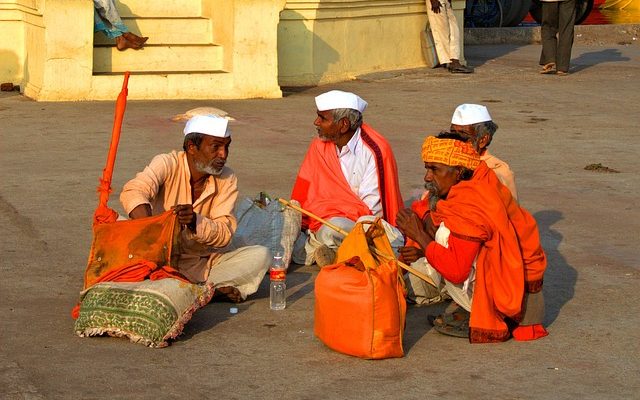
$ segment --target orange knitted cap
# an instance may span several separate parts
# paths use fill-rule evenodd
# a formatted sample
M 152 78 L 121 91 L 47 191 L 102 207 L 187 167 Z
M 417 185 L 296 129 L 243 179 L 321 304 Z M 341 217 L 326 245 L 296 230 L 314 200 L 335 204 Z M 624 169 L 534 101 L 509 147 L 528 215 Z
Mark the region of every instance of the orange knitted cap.
M 432 162 L 439 163 L 451 166 L 461 166 L 469 169 L 474 170 L 480 165 L 480 157 L 470 144 L 454 139 L 439 139 L 433 136 L 429 136 L 425 140 L 422 146 L 422 158 L 424 162 Z

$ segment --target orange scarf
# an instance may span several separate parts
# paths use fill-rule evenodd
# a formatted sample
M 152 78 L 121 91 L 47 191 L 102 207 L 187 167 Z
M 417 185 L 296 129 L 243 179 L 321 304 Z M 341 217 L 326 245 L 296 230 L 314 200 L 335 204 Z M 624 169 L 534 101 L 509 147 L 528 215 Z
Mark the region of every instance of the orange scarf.
M 335 145 L 331 142 L 324 142 L 316 137 L 312 142 L 301 166 L 293 188 L 291 198 L 300 202 L 301 207 L 324 219 L 335 217 L 345 217 L 355 221 L 360 217 L 366 215 L 371 215 L 369 208 L 351 189 L 342 172 Z M 397 212 L 403 204 L 399 188 L 396 162 L 390 146 L 384 137 L 364 123 L 361 128 L 361 136 L 363 143 L 370 148 L 376 161 L 379 188 L 383 209 L 384 219 L 394 226 Z M 315 232 L 321 227 L 321 223 L 304 216 L 302 226 Z
M 431 212 L 431 217 L 437 226 L 443 221 L 454 235 L 478 239 L 483 242 L 476 264 L 476 275 L 470 323 L 470 339 L 471 343 L 494 342 L 507 340 L 511 334 L 504 320 L 506 316 L 516 321 L 520 320 L 524 295 L 525 291 L 532 293 L 541 291 L 543 275 L 546 267 L 546 258 L 541 247 L 536 220 L 514 200 L 508 188 L 500 183 L 494 172 L 482 161 L 470 181 L 462 181 L 451 188 L 446 199 L 438 202 L 435 211 Z

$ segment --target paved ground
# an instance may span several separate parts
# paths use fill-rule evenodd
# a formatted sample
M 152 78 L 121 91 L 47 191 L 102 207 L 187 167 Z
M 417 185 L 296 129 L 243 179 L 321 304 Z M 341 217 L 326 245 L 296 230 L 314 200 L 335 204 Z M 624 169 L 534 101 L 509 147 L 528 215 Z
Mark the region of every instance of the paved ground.
M 521 203 L 536 216 L 550 265 L 544 282 L 549 337 L 532 343 L 509 342 L 492 345 L 470 345 L 464 340 L 445 337 L 432 330 L 425 317 L 441 308 L 409 308 L 404 358 L 370 362 L 332 352 L 313 336 L 313 267 L 299 267 L 289 274 L 288 308 L 281 312 L 269 312 L 266 284 L 232 316 L 226 303 L 213 303 L 196 313 L 179 340 L 166 349 L 155 350 L 114 338 L 77 338 L 69 315 L 80 289 L 91 237 L 90 220 L 97 201 L 94 191 L 106 156 L 113 109 L 112 102 L 37 103 L 15 94 L 0 94 L 0 227 L 0 399 L 81 398 L 264 398 L 297 399 L 349 398 L 534 399 L 636 399 L 640 390 L 638 296 L 640 255 L 637 242 L 640 224 L 637 202 L 640 113 L 640 46 L 611 44 L 575 47 L 572 76 L 562 77 L 537 75 L 538 46 L 470 46 L 465 50 L 476 74 L 454 77 L 442 70 L 414 70 L 369 75 L 355 81 L 294 92 L 278 100 L 129 102 L 114 178 L 115 192 L 155 154 L 181 147 L 181 127 L 169 117 L 198 106 L 216 106 L 236 117 L 230 165 L 238 172 L 242 194 L 250 197 L 263 189 L 276 196 L 288 196 L 300 160 L 313 133 L 314 95 L 333 88 L 355 91 L 371 103 L 364 118 L 389 138 L 397 154 L 402 188 L 405 198 L 420 187 L 423 173 L 418 150 L 424 137 L 447 127 L 453 107 L 462 102 L 486 103 L 500 127 L 491 150 L 510 163 L 516 174 Z M 598 162 L 620 173 L 586 171 L 584 166 Z M 135 76 L 130 79 L 130 90 L 135 91 Z

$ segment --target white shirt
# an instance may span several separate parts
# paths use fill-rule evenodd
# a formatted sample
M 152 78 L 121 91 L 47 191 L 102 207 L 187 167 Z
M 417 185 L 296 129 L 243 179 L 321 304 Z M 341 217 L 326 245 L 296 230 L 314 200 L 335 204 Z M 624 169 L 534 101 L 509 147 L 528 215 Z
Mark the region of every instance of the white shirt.
M 375 159 L 373 153 L 363 142 L 361 138 L 361 131 L 359 127 L 348 143 L 339 150 L 336 148 L 342 171 L 351 189 L 368 207 L 374 216 L 382 216 L 383 212 L 379 189 L 379 184 Z

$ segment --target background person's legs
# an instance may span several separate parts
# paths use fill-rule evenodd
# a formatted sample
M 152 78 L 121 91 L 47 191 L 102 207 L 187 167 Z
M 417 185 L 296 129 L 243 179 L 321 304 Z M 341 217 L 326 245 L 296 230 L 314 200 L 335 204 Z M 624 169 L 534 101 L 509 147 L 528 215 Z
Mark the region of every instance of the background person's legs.
M 102 31 L 108 38 L 115 40 L 117 49 L 122 51 L 128 48 L 136 49 L 140 49 L 148 39 L 148 37 L 141 37 L 131 33 L 121 19 L 113 0 L 94 0 L 94 32 Z
M 224 254 L 214 261 L 207 281 L 214 284 L 214 288 L 219 288 L 232 287 L 238 289 L 243 301 L 250 295 L 256 292 L 268 269 L 272 260 L 272 255 L 270 251 L 266 246 L 247 246 Z
M 113 39 L 129 31 L 122 21 L 113 0 L 94 0 L 94 19 L 95 31 L 102 31 L 108 38 Z
M 443 4 L 448 2 L 447 1 L 441 2 L 440 12 L 436 14 L 431 9 L 431 5 L 429 0 L 426 1 L 427 10 L 427 14 L 433 37 L 437 55 L 440 64 L 450 64 L 452 56 L 450 53 L 450 36 L 449 19 L 444 11 L 445 7 Z
M 574 26 L 576 14 L 576 9 L 575 0 L 567 0 L 559 3 L 558 6 L 558 36 L 557 43 L 556 66 L 557 71 L 562 72 L 569 72 L 572 46 L 574 38 Z
M 543 66 L 552 63 L 556 64 L 557 45 L 558 19 L 559 2 L 541 2 L 542 10 L 541 36 L 542 46 L 542 50 L 539 64 Z

